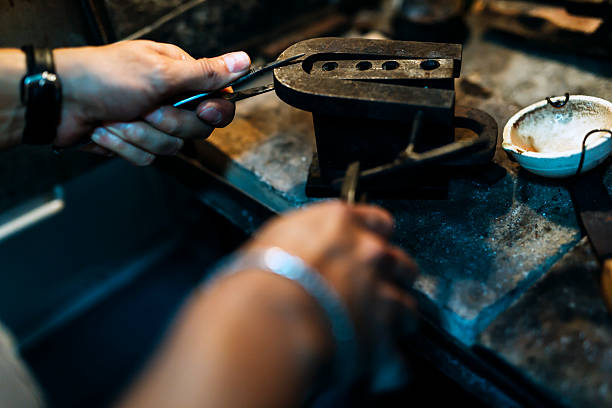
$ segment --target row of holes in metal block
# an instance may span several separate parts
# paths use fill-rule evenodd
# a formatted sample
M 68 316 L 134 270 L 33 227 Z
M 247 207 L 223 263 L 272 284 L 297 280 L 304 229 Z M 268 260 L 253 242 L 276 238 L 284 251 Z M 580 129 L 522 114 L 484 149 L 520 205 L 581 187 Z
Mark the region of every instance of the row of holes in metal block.
M 436 69 L 440 67 L 440 63 L 435 60 L 423 60 L 420 64 L 421 68 L 425 70 L 432 70 Z M 355 68 L 361 71 L 365 71 L 371 69 L 373 66 L 372 62 L 368 61 L 359 61 L 355 66 Z M 396 61 L 385 61 L 381 66 L 383 70 L 393 70 L 397 69 L 401 65 Z M 339 67 L 337 62 L 327 62 L 322 65 L 322 71 L 332 71 Z

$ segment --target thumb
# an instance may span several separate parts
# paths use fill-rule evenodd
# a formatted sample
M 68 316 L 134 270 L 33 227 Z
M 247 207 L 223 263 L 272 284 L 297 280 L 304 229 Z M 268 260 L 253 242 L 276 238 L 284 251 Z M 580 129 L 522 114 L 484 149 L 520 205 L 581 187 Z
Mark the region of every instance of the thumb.
M 247 72 L 251 62 L 249 57 L 245 52 L 239 51 L 212 58 L 202 58 L 197 60 L 187 61 L 185 60 L 177 61 L 173 75 L 175 82 L 175 92 L 194 91 L 207 91 L 219 89 L 242 76 Z

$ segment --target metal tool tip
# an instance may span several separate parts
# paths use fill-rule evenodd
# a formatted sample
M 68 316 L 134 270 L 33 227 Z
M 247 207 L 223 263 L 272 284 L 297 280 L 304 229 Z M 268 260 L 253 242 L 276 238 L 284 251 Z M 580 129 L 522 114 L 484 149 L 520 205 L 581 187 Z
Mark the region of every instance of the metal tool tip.
M 284 62 L 284 63 L 293 61 L 302 57 L 306 55 L 306 53 L 300 53 L 286 58 L 278 62 Z

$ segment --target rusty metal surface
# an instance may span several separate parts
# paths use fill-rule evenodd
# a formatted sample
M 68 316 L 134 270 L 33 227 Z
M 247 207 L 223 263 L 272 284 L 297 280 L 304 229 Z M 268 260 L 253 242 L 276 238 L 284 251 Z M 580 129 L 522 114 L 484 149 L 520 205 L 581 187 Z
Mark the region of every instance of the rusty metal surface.
M 315 196 L 335 194 L 348 164 L 359 160 L 362 170 L 360 178 L 378 191 L 397 191 L 388 178 L 411 176 L 407 169 L 436 165 L 455 158 L 460 158 L 455 164 L 474 164 L 472 157 L 490 159 L 495 149 L 497 134 L 497 123 L 484 113 L 463 109 L 460 119 L 456 117 L 454 84 L 453 79 L 459 75 L 461 63 L 461 45 L 352 38 L 317 38 L 296 43 L 280 55 L 279 60 L 303 56 L 296 62 L 276 69 L 274 73 L 276 94 L 284 101 L 293 106 L 312 112 L 317 146 L 317 167 L 311 171 L 306 193 Z M 455 140 L 453 129 L 457 126 L 471 129 L 478 137 Z
M 400 80 L 413 79 L 414 70 L 409 69 L 408 62 L 401 62 L 400 67 L 405 69 L 383 70 L 382 65 L 386 62 L 413 59 L 430 59 L 439 61 L 450 69 L 441 69 L 440 74 L 420 69 L 429 79 L 452 78 L 458 76 L 461 65 L 461 46 L 457 45 L 376 40 L 333 38 L 305 40 L 293 46 L 280 55 L 280 60 L 301 53 L 306 53 L 304 62 L 275 70 L 275 85 L 277 93 L 281 99 L 291 105 L 310 112 L 322 112 L 333 115 L 346 115 L 386 120 L 409 120 L 416 109 L 427 108 L 428 114 L 447 122 L 453 119 L 451 110 L 454 105 L 454 92 L 450 89 L 411 89 L 410 93 L 397 86 L 383 83 L 346 81 L 338 81 L 347 77 L 347 70 L 343 69 L 344 65 L 354 65 L 362 62 L 371 64 L 373 69 L 367 69 L 361 74 L 352 69 L 351 79 L 367 79 L 374 73 L 376 80 Z M 337 69 L 330 70 L 316 69 L 323 63 L 338 63 Z
M 501 359 L 541 386 L 553 392 L 571 406 L 582 407 L 603 407 L 612 405 L 612 386 L 609 381 L 612 376 L 612 318 L 607 311 L 600 294 L 599 279 L 600 267 L 586 239 L 565 256 L 515 304 L 507 310 L 489 327 L 479 337 L 480 344 L 489 350 L 493 350 Z
M 440 317 L 442 327 L 468 345 L 476 336 L 579 241 L 581 235 L 568 192 L 563 186 L 525 173 L 498 148 L 494 158 L 495 167 L 482 170 L 484 176 L 500 167 L 508 172 L 503 179 L 491 186 L 461 179 L 451 182 L 448 200 L 405 201 L 397 200 L 377 202 L 392 211 L 396 218 L 396 242 L 413 254 L 421 267 L 422 275 L 416 283 L 423 308 Z M 478 21 L 473 20 L 470 41 L 464 46 L 462 79 L 458 80 L 457 103 L 480 109 L 492 115 L 500 126 L 522 107 L 549 96 L 567 92 L 605 97 L 612 94 L 612 80 L 606 76 L 607 68 L 598 62 L 574 57 L 527 52 L 484 36 Z M 285 104 L 272 93 L 238 103 L 236 122 L 212 135 L 210 142 L 229 157 L 231 164 L 221 168 L 232 182 L 244 186 L 261 183 L 251 194 L 265 201 L 270 192 L 283 199 L 276 209 L 281 211 L 310 202 L 303 192 L 313 147 L 313 130 L 310 115 Z

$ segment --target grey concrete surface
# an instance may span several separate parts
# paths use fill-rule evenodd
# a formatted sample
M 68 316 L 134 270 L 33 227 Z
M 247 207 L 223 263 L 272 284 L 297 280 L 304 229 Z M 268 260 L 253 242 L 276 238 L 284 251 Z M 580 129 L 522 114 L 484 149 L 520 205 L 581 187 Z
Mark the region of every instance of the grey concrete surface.
M 416 285 L 423 296 L 422 306 L 442 320 L 446 329 L 467 343 L 499 313 L 512 302 L 525 287 L 539 277 L 566 251 L 579 240 L 580 235 L 568 194 L 564 187 L 521 173 L 518 177 L 513 164 L 500 155 L 502 164 L 509 169 L 508 175 L 493 186 L 482 186 L 466 180 L 456 180 L 452 182 L 448 200 L 381 200 L 376 203 L 389 209 L 396 219 L 395 241 L 415 256 L 423 272 Z M 313 143 L 310 115 L 283 104 L 273 95 L 257 97 L 238 106 L 238 115 L 234 124 L 215 133 L 209 141 L 233 159 L 232 166 L 227 168 L 226 177 L 235 184 L 244 182 L 244 177 L 252 177 L 274 189 L 294 207 L 311 201 L 305 196 L 304 189 Z M 237 166 L 247 169 L 246 175 L 231 169 Z
M 506 176 L 492 186 L 485 186 L 466 180 L 452 180 L 448 200 L 385 200 L 376 202 L 393 212 L 397 223 L 395 241 L 417 258 L 423 274 L 416 283 L 423 309 L 440 320 L 443 327 L 466 344 L 470 344 L 479 333 L 580 240 L 581 235 L 568 192 L 562 182 L 542 178 L 525 172 L 499 148 L 493 161 L 507 171 Z M 477 21 L 473 21 L 471 37 L 465 46 L 462 79 L 457 82 L 457 103 L 481 109 L 495 117 L 501 131 L 508 118 L 524 106 L 552 95 L 562 94 L 566 91 L 611 98 L 612 80 L 606 76 L 606 63 L 514 48 L 515 44 L 479 32 Z M 309 201 L 303 192 L 313 145 L 313 133 L 310 115 L 285 105 L 273 93 L 239 103 L 236 121 L 227 128 L 218 130 L 209 141 L 233 160 L 231 166 L 246 169 L 245 173 L 228 170 L 227 175 L 231 182 L 245 184 L 244 177 L 250 177 L 275 190 L 293 206 L 299 206 Z
M 586 238 L 554 266 L 550 271 L 528 290 L 522 298 L 506 311 L 479 336 L 479 343 L 494 351 L 502 358 L 540 386 L 556 392 L 568 405 L 597 407 L 612 406 L 612 398 L 612 318 L 606 309 L 600 294 L 599 278 L 600 269 Z
M 592 257 L 581 257 L 585 244 L 570 252 L 582 238 L 569 196 L 562 182 L 547 180 L 524 172 L 498 148 L 494 162 L 507 172 L 499 182 L 489 186 L 466 180 L 452 180 L 448 200 L 383 200 L 375 202 L 391 210 L 398 221 L 394 241 L 414 255 L 423 273 L 416 284 L 421 306 L 426 313 L 440 320 L 441 326 L 467 345 L 478 342 L 522 370 L 537 382 L 562 393 L 568 392 L 568 401 L 577 405 L 594 405 L 601 402 L 610 403 L 610 392 L 603 380 L 609 373 L 609 317 L 603 317 L 594 282 L 570 280 L 594 272 Z M 470 36 L 464 48 L 462 78 L 457 81 L 457 103 L 481 109 L 496 118 L 500 131 L 510 116 L 523 107 L 551 95 L 582 94 L 612 99 L 612 65 L 607 62 L 570 55 L 562 51 L 539 51 L 526 41 L 518 41 L 483 32 L 477 19 L 469 20 Z M 238 103 L 236 119 L 228 128 L 217 130 L 207 142 L 201 142 L 199 148 L 213 147 L 220 156 L 214 168 L 229 181 L 279 212 L 312 202 L 303 192 L 314 146 L 311 115 L 282 103 L 273 92 Z M 176 43 L 198 56 L 220 51 L 223 45 L 239 43 L 238 33 L 262 27 L 249 25 L 254 20 L 267 25 L 278 23 L 266 8 L 260 9 L 252 2 L 208 0 L 179 19 L 160 25 L 147 38 Z M 137 2 L 107 1 L 120 36 L 128 35 L 161 17 L 173 6 L 185 2 L 148 0 Z M 35 189 L 23 169 L 33 162 L 17 157 L 18 167 L 5 159 L 0 176 Z M 49 169 L 51 185 L 79 167 L 68 165 L 61 171 L 48 162 L 37 174 Z M 0 190 L 0 205 L 22 199 L 24 189 Z M 294 4 L 275 11 L 279 19 L 290 15 Z M 605 182 L 612 193 L 612 170 L 608 168 Z M 567 366 L 557 372 L 558 361 Z M 559 266 L 547 271 L 565 255 Z

